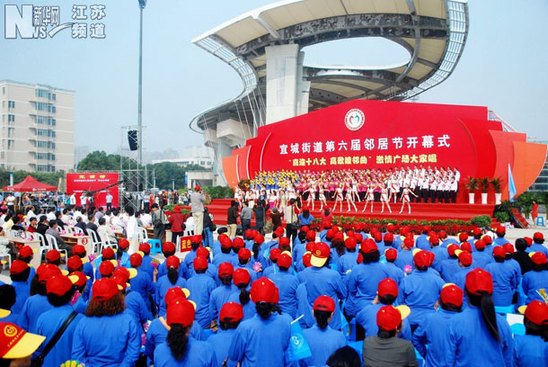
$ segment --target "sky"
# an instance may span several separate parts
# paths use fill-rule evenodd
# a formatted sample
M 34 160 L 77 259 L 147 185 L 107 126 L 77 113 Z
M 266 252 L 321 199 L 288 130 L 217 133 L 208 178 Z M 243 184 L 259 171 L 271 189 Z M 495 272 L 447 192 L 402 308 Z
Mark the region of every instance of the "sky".
M 60 32 L 53 38 L 33 40 L 22 39 L 4 40 L 4 6 L 0 7 L 0 78 L 30 83 L 39 83 L 76 91 L 75 104 L 75 145 L 114 152 L 128 141 L 122 135 L 121 126 L 135 125 L 137 120 L 137 96 L 139 9 L 137 0 L 1 0 L 2 4 L 59 5 L 61 23 L 71 21 L 73 5 L 86 5 L 97 4 L 106 5 L 105 16 L 100 22 L 105 23 L 105 39 L 73 39 L 69 28 Z M 274 2 L 261 0 L 149 0 L 144 12 L 143 100 L 144 150 L 161 151 L 170 148 L 180 151 L 185 147 L 203 144 L 203 137 L 189 129 L 188 124 L 194 116 L 239 94 L 242 88 L 242 81 L 229 66 L 190 42 L 193 38 L 243 13 Z M 519 131 L 527 133 L 530 138 L 548 140 L 548 43 L 545 39 L 548 0 L 469 0 L 470 29 L 463 54 L 453 74 L 444 82 L 419 96 L 418 102 L 487 106 Z M 407 58 L 401 48 L 388 41 L 359 39 L 319 45 L 304 49 L 306 64 L 345 64 L 364 65 L 395 64 Z M 350 46 L 359 52 L 346 53 Z

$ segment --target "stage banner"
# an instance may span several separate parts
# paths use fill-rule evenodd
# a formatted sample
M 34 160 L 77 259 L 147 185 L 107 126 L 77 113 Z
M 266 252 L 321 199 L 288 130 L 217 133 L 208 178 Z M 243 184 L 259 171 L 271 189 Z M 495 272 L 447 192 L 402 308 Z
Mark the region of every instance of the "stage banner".
M 66 180 L 67 194 L 70 195 L 75 194 L 76 200 L 76 205 L 80 205 L 80 197 L 83 192 L 92 193 L 96 207 L 106 207 L 106 197 L 109 192 L 113 196 L 112 205 L 113 207 L 117 207 L 119 202 L 118 195 L 118 190 L 119 174 L 117 173 L 102 173 L 66 173 Z

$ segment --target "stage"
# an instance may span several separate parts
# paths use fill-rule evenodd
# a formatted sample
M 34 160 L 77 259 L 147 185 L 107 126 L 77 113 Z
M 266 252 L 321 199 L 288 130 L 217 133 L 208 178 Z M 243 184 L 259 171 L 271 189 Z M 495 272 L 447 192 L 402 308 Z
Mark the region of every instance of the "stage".
M 370 212 L 370 207 L 363 213 L 361 212 L 365 204 L 362 202 L 356 204 L 358 211 L 347 212 L 348 205 L 343 204 L 343 211 L 338 210 L 334 212 L 334 216 L 340 216 L 361 218 L 394 219 L 399 221 L 404 220 L 430 221 L 451 219 L 467 221 L 478 215 L 487 215 L 492 218 L 495 205 L 491 204 L 484 205 L 480 204 L 465 204 L 459 203 L 455 204 L 435 203 L 411 203 L 411 211 L 410 215 L 406 210 L 401 214 L 398 214 L 402 203 L 391 204 L 392 214 L 385 208 L 384 213 L 380 213 L 381 209 L 381 202 L 375 202 L 373 213 Z M 227 211 L 230 205 L 231 199 L 215 199 L 208 206 L 210 213 L 214 215 L 214 222 L 218 225 L 226 225 L 227 221 Z M 320 218 L 320 202 L 315 202 L 315 210 L 310 210 L 313 217 Z M 327 202 L 331 210 L 334 202 Z

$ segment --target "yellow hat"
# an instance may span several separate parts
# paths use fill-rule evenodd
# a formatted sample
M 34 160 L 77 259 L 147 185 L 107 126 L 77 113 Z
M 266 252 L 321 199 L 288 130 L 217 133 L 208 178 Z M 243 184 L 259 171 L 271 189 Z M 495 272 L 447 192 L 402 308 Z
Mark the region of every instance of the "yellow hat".
M 24 358 L 29 356 L 36 351 L 36 350 L 45 339 L 46 337 L 35 334 L 29 333 L 14 324 L 5 322 L 0 322 L 0 358 L 7 359 L 15 359 Z

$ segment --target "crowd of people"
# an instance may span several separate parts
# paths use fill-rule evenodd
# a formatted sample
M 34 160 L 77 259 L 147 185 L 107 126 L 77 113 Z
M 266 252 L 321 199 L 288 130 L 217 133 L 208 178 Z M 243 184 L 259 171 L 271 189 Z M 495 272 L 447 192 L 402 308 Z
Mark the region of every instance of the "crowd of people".
M 0 284 L 0 365 L 28 365 L 31 358 L 42 359 L 45 366 L 58 366 L 67 362 L 89 366 L 144 366 L 152 363 L 157 366 L 418 366 L 418 356 L 429 366 L 545 366 L 548 353 L 548 309 L 545 290 L 548 286 L 548 253 L 542 233 L 510 243 L 506 240 L 504 226 L 489 232 L 478 228 L 453 238 L 425 227 L 420 235 L 388 224 L 382 231 L 359 223 L 343 231 L 326 220 L 317 234 L 304 225 L 291 228 L 275 227 L 271 239 L 248 227 L 239 237 L 230 229 L 220 228 L 216 239 L 208 247 L 200 234 L 191 237 L 191 251 L 181 255 L 173 242 L 162 242 L 161 254 L 152 256 L 150 243 L 141 243 L 132 250 L 127 239 L 119 240 L 117 248 L 106 247 L 93 262 L 83 246 L 75 245 L 64 265 L 54 251 L 49 251 L 37 270 L 28 265 L 35 254 L 28 246 L 19 247 L 9 269 L 11 284 Z M 517 313 L 519 308 L 524 314 L 524 332 L 516 332 L 499 313 Z M 201 191 L 197 187 L 193 192 L 196 203 L 202 203 Z

